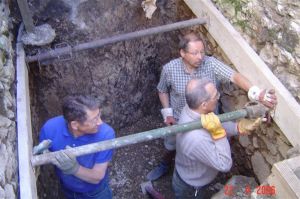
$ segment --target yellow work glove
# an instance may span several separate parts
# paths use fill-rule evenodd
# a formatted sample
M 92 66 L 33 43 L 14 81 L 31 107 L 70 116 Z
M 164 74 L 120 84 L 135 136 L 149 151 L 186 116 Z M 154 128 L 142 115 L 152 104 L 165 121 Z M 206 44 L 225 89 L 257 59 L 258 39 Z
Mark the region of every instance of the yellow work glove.
M 255 130 L 260 125 L 262 121 L 262 118 L 258 118 L 256 119 L 243 119 L 239 120 L 238 125 L 238 130 L 241 135 L 247 135 L 251 133 L 251 131 Z
M 213 112 L 211 113 L 205 114 L 201 114 L 201 121 L 203 128 L 204 128 L 208 131 L 209 131 L 211 135 L 214 140 L 217 140 L 226 136 L 226 132 L 224 128 L 223 128 L 219 119 Z

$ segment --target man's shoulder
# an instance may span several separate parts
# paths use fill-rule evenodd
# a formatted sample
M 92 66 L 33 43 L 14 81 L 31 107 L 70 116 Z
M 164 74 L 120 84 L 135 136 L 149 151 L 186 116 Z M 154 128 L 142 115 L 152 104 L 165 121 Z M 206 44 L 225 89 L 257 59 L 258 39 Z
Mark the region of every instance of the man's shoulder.
M 179 136 L 177 137 L 176 142 L 178 141 L 178 144 L 182 146 L 189 146 L 189 148 L 195 148 L 193 147 L 202 148 L 206 142 L 210 142 L 211 138 L 211 137 L 206 130 L 202 129 L 197 129 L 187 132 L 183 133 Z
M 99 128 L 99 130 L 98 135 L 104 139 L 111 139 L 115 138 L 115 132 L 113 128 L 109 125 L 106 123 L 102 123 Z
M 65 126 L 66 124 L 66 122 L 63 116 L 61 115 L 59 116 L 58 116 L 51 118 L 45 122 L 44 127 L 45 128 L 58 127 Z
M 170 61 L 162 67 L 165 69 L 170 70 L 175 69 L 182 66 L 182 62 L 181 58 L 177 58 L 175 59 L 174 59 Z
M 218 61 L 215 57 L 211 56 L 205 56 L 204 60 L 203 61 L 204 66 L 205 65 L 210 64 L 212 64 Z

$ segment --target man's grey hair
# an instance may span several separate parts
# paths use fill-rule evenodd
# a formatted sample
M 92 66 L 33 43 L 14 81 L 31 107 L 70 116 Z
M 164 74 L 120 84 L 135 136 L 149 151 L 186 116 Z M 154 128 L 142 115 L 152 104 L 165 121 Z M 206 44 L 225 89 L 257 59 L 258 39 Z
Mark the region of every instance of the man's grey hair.
M 190 32 L 186 34 L 182 37 L 180 37 L 180 40 L 178 45 L 180 50 L 188 51 L 189 45 L 187 45 L 191 42 L 199 41 L 203 43 L 204 47 L 205 45 L 205 43 L 201 36 L 194 32 Z
M 69 122 L 73 121 L 77 121 L 82 123 L 87 120 L 87 110 L 95 110 L 99 108 L 99 104 L 96 100 L 96 99 L 90 96 L 77 95 L 75 96 L 68 96 L 65 98 L 64 99 L 62 107 L 63 111 L 63 115 L 66 121 Z
M 210 95 L 205 88 L 207 84 L 213 83 L 210 79 L 206 78 L 198 79 L 194 78 L 196 79 L 191 79 L 188 83 L 185 90 L 185 94 L 187 105 L 192 109 L 196 109 L 204 102 L 210 99 L 211 97 Z

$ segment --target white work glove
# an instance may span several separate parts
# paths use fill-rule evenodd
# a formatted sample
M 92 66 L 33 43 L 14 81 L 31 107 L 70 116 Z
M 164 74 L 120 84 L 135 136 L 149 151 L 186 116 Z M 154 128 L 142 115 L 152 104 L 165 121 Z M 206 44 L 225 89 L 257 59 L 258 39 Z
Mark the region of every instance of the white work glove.
M 45 153 L 49 152 L 49 149 L 51 146 L 52 141 L 49 139 L 45 140 L 42 141 L 42 142 L 37 145 L 33 147 L 33 155 L 36 155 Z
M 250 100 L 251 101 L 255 101 L 260 102 L 264 105 L 269 108 L 274 108 L 277 103 L 277 99 L 275 93 L 276 92 L 272 89 L 261 89 L 256 86 L 252 86 L 249 90 L 248 92 L 248 96 Z
M 164 121 L 164 123 L 168 125 L 168 126 L 171 125 L 175 124 L 176 122 L 173 115 L 173 109 L 171 108 L 163 108 L 162 110 L 161 108 L 161 113 L 163 117 Z
M 56 154 L 55 159 L 53 163 L 55 165 L 65 174 L 71 175 L 75 174 L 78 170 L 80 165 L 79 164 L 76 159 L 76 156 L 72 155 L 74 154 L 69 153 L 66 151 L 61 151 Z M 66 149 L 71 147 L 67 146 L 66 145 Z

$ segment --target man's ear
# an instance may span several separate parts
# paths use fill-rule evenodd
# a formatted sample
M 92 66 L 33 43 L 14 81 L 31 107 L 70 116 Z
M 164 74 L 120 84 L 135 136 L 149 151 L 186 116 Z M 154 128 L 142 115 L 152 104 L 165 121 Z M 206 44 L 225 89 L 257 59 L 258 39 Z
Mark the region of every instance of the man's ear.
M 74 130 L 78 130 L 79 122 L 75 121 L 71 121 L 70 123 L 70 127 Z
M 201 105 L 200 105 L 202 110 L 206 110 L 207 108 L 207 102 L 202 102 Z
M 180 53 L 181 57 L 185 57 L 186 52 L 182 49 L 180 49 Z

